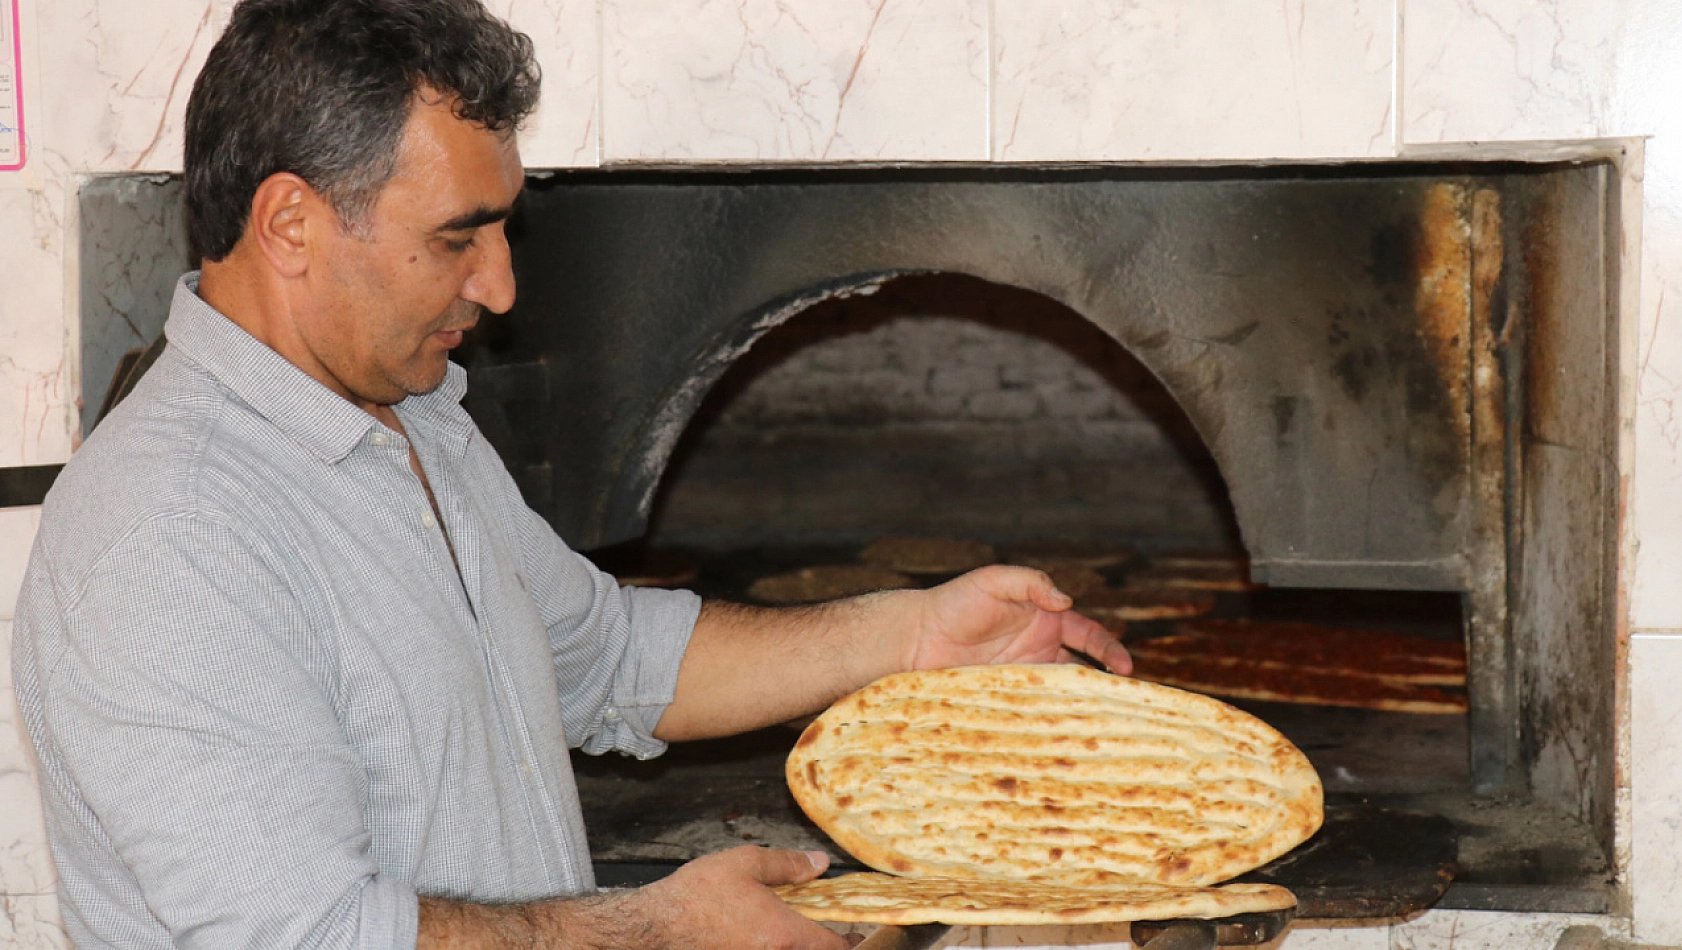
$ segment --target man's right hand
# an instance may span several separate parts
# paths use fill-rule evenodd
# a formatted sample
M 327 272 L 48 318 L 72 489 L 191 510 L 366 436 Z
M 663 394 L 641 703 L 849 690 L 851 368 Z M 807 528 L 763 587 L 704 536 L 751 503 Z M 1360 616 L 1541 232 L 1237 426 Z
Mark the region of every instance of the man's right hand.
M 805 852 L 745 846 L 691 860 L 665 879 L 632 891 L 522 905 L 481 905 L 422 897 L 417 950 L 495 950 L 536 947 L 570 950 L 728 950 L 747 947 L 768 950 L 847 950 L 854 942 L 801 917 L 769 889 L 778 885 L 801 883 L 821 875 L 829 863 L 823 852 Z

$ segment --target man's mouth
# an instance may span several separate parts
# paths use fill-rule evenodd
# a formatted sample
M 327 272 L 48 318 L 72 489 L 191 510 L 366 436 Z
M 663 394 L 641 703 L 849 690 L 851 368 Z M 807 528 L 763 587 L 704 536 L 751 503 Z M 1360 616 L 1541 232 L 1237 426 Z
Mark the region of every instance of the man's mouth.
M 472 329 L 471 325 L 462 328 L 436 331 L 433 335 L 447 350 L 460 345 L 466 331 Z

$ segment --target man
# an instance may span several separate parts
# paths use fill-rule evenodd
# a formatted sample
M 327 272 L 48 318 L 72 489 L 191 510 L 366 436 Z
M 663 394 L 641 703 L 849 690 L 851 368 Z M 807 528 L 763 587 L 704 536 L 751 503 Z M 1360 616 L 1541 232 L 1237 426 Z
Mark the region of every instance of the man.
M 17 617 L 14 666 L 18 698 L 37 751 L 66 924 L 79 947 L 842 947 L 842 939 L 794 915 L 767 888 L 821 874 L 823 855 L 745 848 L 701 858 L 641 891 L 596 895 L 565 747 L 653 756 L 669 741 L 730 734 L 807 714 L 887 672 L 979 662 L 1053 661 L 1076 649 L 1125 672 L 1126 653 L 1035 571 L 991 567 L 930 591 L 881 593 L 811 609 L 773 611 L 700 601 L 685 592 L 623 590 L 569 549 L 523 504 L 501 464 L 459 406 L 465 382 L 447 355 L 485 311 L 507 311 L 515 292 L 504 228 L 523 183 L 513 129 L 536 103 L 537 76 L 528 41 L 468 0 L 245 0 L 211 54 L 189 100 L 186 160 L 189 225 L 205 264 L 178 285 L 160 361 L 68 466 L 48 501 Z

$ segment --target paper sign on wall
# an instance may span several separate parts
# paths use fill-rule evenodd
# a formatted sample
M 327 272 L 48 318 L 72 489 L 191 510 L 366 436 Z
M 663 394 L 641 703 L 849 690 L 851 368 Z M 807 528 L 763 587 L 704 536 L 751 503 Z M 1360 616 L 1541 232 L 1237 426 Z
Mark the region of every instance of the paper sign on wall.
M 22 85 L 21 78 L 21 39 L 19 35 L 19 0 L 0 0 L 0 172 L 22 169 L 25 159 L 25 146 Z

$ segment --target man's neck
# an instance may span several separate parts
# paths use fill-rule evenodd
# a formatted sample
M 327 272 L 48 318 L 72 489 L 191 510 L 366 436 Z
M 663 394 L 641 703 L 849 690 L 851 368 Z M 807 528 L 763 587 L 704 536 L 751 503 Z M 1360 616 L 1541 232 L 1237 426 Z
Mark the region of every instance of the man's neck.
M 223 261 L 202 263 L 198 285 L 198 297 L 260 342 L 343 398 L 395 430 L 403 431 L 392 407 L 362 400 L 346 390 L 315 358 L 296 331 L 287 287 L 267 268 L 254 265 L 246 256 L 254 252 L 242 241 Z

